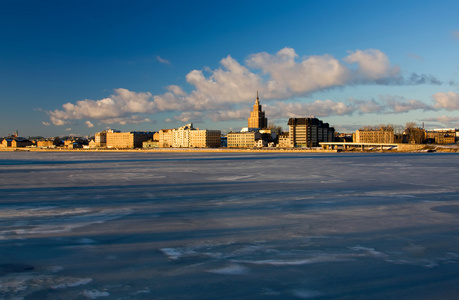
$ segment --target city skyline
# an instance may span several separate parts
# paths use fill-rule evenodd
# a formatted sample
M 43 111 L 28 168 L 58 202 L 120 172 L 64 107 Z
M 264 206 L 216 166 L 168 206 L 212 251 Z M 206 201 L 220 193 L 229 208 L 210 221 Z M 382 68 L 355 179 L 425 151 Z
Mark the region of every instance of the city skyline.
M 174 128 L 191 122 L 202 128 L 230 131 L 245 127 L 258 90 L 269 122 L 287 129 L 287 120 L 292 117 L 315 116 L 326 121 L 338 131 L 353 131 L 365 125 L 388 124 L 403 125 L 407 122 L 425 123 L 426 128 L 459 127 L 459 62 L 457 56 L 459 48 L 459 26 L 455 14 L 459 7 L 455 1 L 385 1 L 376 4 L 364 1 L 213 1 L 133 1 L 62 2 L 58 1 L 0 2 L 0 61 L 1 137 L 18 130 L 26 136 L 90 135 L 108 128 L 115 128 L 123 131 L 138 130 L 157 131 L 164 128 Z

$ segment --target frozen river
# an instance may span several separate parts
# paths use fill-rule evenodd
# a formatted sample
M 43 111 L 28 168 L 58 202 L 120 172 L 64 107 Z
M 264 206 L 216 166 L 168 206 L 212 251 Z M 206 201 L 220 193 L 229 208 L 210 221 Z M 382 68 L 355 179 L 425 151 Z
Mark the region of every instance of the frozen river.
M 0 299 L 440 299 L 457 299 L 459 294 L 459 154 L 390 154 L 212 153 L 194 153 L 0 152 Z

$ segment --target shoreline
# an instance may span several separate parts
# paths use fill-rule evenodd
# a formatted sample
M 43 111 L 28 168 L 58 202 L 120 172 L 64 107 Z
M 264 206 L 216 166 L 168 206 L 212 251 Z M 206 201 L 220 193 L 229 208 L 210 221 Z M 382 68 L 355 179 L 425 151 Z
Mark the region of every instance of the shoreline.
M 174 152 L 181 153 L 185 152 L 206 153 L 430 153 L 434 152 L 447 153 L 455 153 L 459 152 L 459 146 L 423 145 L 423 147 L 418 147 L 415 149 L 393 150 L 361 150 L 355 149 L 351 150 L 333 149 L 326 150 L 320 149 L 301 149 L 303 148 L 281 149 L 274 148 L 272 149 L 244 149 L 222 148 L 164 148 L 144 149 L 140 148 L 136 149 L 76 149 L 54 148 L 0 148 L 0 152 L 79 152 L 83 153 L 114 152 L 154 153 L 169 153 Z
M 266 149 L 238 149 L 216 148 L 166 148 L 144 149 L 139 148 L 137 149 L 69 149 L 57 148 L 53 149 L 31 148 L 0 148 L 0 152 L 17 152 L 15 151 L 22 152 L 124 152 L 147 153 L 159 153 L 182 152 L 217 153 L 221 152 L 222 153 L 301 153 L 305 152 L 314 153 L 334 153 L 341 152 L 338 150 L 305 149 L 274 149 L 270 150 Z

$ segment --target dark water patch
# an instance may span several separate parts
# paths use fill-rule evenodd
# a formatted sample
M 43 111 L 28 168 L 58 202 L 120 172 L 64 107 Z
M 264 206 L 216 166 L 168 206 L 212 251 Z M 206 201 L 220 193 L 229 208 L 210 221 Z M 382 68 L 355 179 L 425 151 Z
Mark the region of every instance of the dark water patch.
M 445 213 L 458 214 L 459 214 L 459 205 L 445 205 L 441 206 L 436 206 L 431 208 L 432 210 Z
M 0 264 L 0 276 L 5 275 L 11 273 L 19 273 L 26 272 L 34 270 L 34 267 L 30 265 L 24 264 Z

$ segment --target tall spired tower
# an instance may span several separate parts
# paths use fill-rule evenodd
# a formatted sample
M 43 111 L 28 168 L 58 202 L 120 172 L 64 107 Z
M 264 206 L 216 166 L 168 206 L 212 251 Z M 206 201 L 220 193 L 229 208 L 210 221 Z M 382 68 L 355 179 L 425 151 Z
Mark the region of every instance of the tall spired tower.
M 254 105 L 253 106 L 253 110 L 250 114 L 250 116 L 248 119 L 248 127 L 251 128 L 267 128 L 268 126 L 267 118 L 265 117 L 265 113 L 266 112 L 262 111 L 262 107 L 260 104 L 258 94 L 258 90 L 257 93 L 257 97 Z

